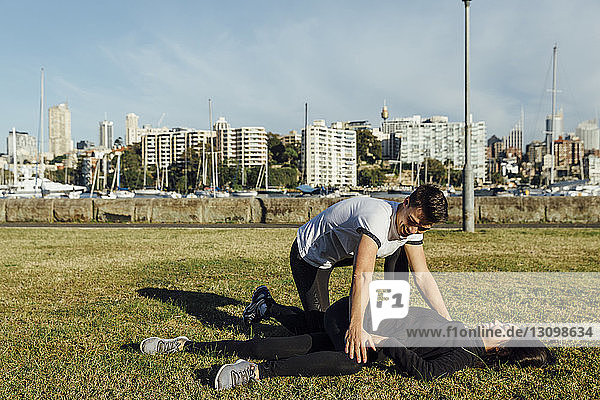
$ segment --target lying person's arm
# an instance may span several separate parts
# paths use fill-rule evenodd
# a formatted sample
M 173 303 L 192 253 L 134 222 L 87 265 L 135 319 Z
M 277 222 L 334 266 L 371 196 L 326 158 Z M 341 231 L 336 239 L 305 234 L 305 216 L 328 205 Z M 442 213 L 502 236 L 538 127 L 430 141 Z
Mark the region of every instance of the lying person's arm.
M 399 370 L 417 379 L 428 380 L 443 376 L 473 365 L 477 356 L 468 349 L 458 348 L 448 348 L 449 352 L 444 354 L 437 358 L 429 360 L 426 360 L 413 351 L 407 348 L 395 338 L 389 338 L 380 343 L 378 347 L 382 348 L 384 354 L 392 359 Z

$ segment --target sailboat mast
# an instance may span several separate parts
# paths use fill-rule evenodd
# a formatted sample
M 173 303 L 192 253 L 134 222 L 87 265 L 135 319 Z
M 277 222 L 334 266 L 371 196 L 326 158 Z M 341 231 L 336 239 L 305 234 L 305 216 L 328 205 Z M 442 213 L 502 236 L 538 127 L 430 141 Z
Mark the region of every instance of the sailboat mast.
M 212 117 L 212 102 L 210 98 L 208 99 L 209 111 L 209 129 L 210 133 L 211 153 L 211 166 L 212 178 L 213 198 L 216 198 L 216 167 L 215 163 L 216 157 L 215 159 L 214 142 L 213 134 Z
M 40 165 L 42 161 L 43 157 L 43 149 L 44 127 L 44 69 L 42 66 L 41 71 L 41 78 L 40 85 L 41 89 L 40 102 L 40 114 L 39 119 L 40 123 L 38 133 L 38 151 L 37 158 L 36 173 L 35 190 L 37 190 L 39 177 L 40 173 Z
M 17 157 L 16 134 L 16 130 L 15 127 L 13 127 L 12 131 L 13 141 L 12 139 L 13 155 L 13 172 L 14 170 L 13 177 L 13 182 L 16 189 L 17 183 L 18 172 Z
M 557 55 L 557 46 L 555 43 L 553 50 L 553 76 L 552 99 L 552 103 L 551 142 L 550 144 L 552 160 L 551 164 L 550 183 L 553 184 L 555 177 L 555 153 L 554 146 L 556 127 L 555 129 L 556 117 L 556 77 Z

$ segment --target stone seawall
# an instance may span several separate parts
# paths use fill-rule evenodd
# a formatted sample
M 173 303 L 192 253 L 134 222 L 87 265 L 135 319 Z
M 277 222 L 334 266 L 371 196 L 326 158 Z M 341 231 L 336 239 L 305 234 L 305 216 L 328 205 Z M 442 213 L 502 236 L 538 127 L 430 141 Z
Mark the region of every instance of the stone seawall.
M 0 223 L 42 222 L 47 223 L 59 222 L 182 223 L 265 223 L 302 224 L 341 199 L 313 198 L 182 199 L 135 199 L 0 199 Z M 600 197 L 516 197 L 512 198 L 478 197 L 475 201 L 475 217 L 477 223 L 600 223 Z M 452 197 L 449 199 L 449 222 L 459 224 L 462 220 L 462 198 Z

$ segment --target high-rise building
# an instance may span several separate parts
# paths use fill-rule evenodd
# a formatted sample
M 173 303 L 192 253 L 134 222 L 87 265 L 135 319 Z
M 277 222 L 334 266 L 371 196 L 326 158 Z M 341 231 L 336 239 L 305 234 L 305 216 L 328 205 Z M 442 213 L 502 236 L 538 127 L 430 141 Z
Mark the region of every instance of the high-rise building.
M 235 147 L 234 159 L 228 159 L 229 166 L 235 164 L 244 167 L 260 166 L 265 165 L 267 161 L 268 147 L 267 142 L 268 140 L 266 131 L 264 127 L 241 127 L 232 129 L 234 139 L 236 144 Z
M 362 130 L 366 130 L 372 132 L 372 127 L 368 120 L 361 120 L 357 121 L 347 121 L 342 123 L 343 129 L 350 130 L 356 130 L 354 131 Z
M 138 134 L 138 129 L 139 117 L 134 113 L 128 113 L 126 116 L 126 121 L 125 146 L 129 146 L 135 143 L 140 143 L 140 137 Z
M 548 115 L 546 118 L 546 132 L 545 130 L 546 137 L 545 141 L 547 148 L 547 153 L 550 154 L 552 150 L 551 145 L 552 139 L 556 140 L 559 137 L 563 135 L 563 113 L 561 109 L 554 117 L 555 124 L 554 128 L 554 132 L 552 132 L 553 126 L 552 115 Z
M 104 120 L 99 123 L 99 146 L 103 148 L 110 149 L 112 148 L 114 142 L 113 139 L 113 121 Z
M 173 164 L 183 163 L 185 159 L 185 150 L 190 148 L 198 150 L 203 144 L 210 143 L 210 132 L 206 130 L 196 130 L 185 128 L 174 128 L 170 129 L 164 128 L 152 128 L 146 125 L 142 128 L 144 132 L 141 137 L 142 153 L 142 157 L 146 166 L 154 165 L 161 169 L 168 167 Z
M 213 128 L 216 135 L 216 146 L 219 152 L 220 160 L 227 165 L 232 166 L 236 165 L 244 168 L 246 167 L 261 166 L 267 164 L 268 144 L 267 132 L 264 127 L 249 127 L 231 128 L 230 124 L 221 116 L 215 123 Z
M 13 144 L 14 137 L 16 136 L 16 146 L 17 162 L 28 161 L 35 161 L 37 154 L 37 140 L 34 136 L 30 135 L 26 132 L 21 132 L 15 131 L 15 135 L 13 135 L 13 131 L 10 129 L 7 139 L 7 150 L 10 162 L 13 162 L 14 151 L 15 147 Z
M 234 135 L 230 125 L 224 117 L 220 117 L 215 123 L 213 128 L 215 132 L 217 142 L 216 146 L 219 152 L 219 158 L 220 162 L 224 162 L 224 160 L 229 159 L 234 159 L 236 152 L 236 144 Z
M 522 154 L 522 145 L 523 131 L 521 125 L 517 124 L 510 132 L 509 134 L 503 138 L 504 147 L 508 152 L 509 148 L 511 153 L 516 154 L 520 157 Z
M 584 149 L 582 142 L 578 137 L 568 137 L 564 140 L 561 135 L 554 143 L 554 149 L 555 169 L 557 176 L 567 176 L 580 175 L 581 173 L 582 164 Z
M 596 118 L 591 120 L 585 121 L 579 124 L 576 129 L 575 134 L 581 139 L 586 150 L 600 149 L 600 131 Z
M 50 107 L 48 111 L 49 144 L 49 151 L 54 157 L 66 154 L 73 150 L 73 142 L 71 139 L 71 114 L 67 103 L 63 103 L 56 106 Z
M 600 184 L 600 157 L 591 154 L 587 157 L 586 164 L 586 175 L 590 181 L 591 184 Z
M 307 185 L 345 186 L 355 186 L 357 182 L 357 151 L 356 132 L 351 129 L 344 129 L 343 122 L 335 122 L 328 128 L 323 120 L 315 120 L 312 125 L 308 126 L 306 132 L 303 128 L 301 145 L 302 153 L 302 166 Z
M 418 115 L 406 118 L 398 118 L 385 120 L 382 125 L 382 131 L 390 137 L 382 142 L 382 151 L 386 150 L 383 154 L 385 158 L 406 163 L 423 163 L 426 158 L 435 159 L 444 162 L 450 160 L 455 168 L 462 168 L 464 161 L 464 122 L 448 122 L 448 118 L 444 116 L 434 116 L 424 120 Z M 485 180 L 486 170 L 486 126 L 484 121 L 471 122 L 472 143 L 471 149 L 474 177 L 481 181 Z
M 533 141 L 526 146 L 526 153 L 527 161 L 531 163 L 541 165 L 543 162 L 543 158 L 547 153 L 546 144 L 540 141 Z

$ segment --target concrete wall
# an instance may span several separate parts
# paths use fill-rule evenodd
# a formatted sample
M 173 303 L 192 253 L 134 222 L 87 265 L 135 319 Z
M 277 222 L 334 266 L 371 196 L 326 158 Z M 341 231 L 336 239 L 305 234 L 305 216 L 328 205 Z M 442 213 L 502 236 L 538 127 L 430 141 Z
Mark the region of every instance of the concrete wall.
M 0 223 L 9 222 L 113 222 L 190 223 L 269 223 L 302 224 L 340 199 L 315 198 L 181 199 L 135 199 L 0 199 Z M 476 222 L 485 223 L 600 223 L 600 197 L 516 197 L 512 198 L 492 197 L 477 197 L 475 201 L 475 214 Z M 462 220 L 462 198 L 452 196 L 449 200 L 449 222 L 459 224 Z M 393 199 L 400 202 L 404 199 Z

